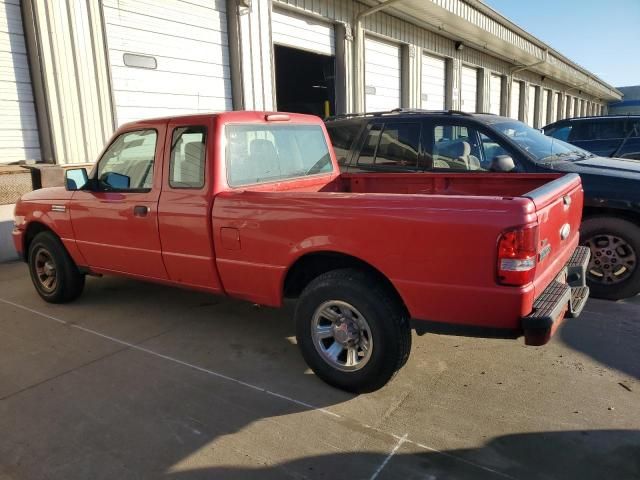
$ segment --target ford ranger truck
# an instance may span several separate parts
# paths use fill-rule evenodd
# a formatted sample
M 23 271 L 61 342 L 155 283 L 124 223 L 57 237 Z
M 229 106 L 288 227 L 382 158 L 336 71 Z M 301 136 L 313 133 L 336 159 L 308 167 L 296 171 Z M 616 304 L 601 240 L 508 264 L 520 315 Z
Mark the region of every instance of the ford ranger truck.
M 372 391 L 385 385 L 407 361 L 411 345 L 411 330 L 513 338 L 523 335 L 527 345 L 542 345 L 548 341 L 564 317 L 578 316 L 589 294 L 584 279 L 590 250 L 577 246 L 584 192 L 577 174 L 403 174 L 341 174 L 323 122 L 314 116 L 263 112 L 228 112 L 139 121 L 121 126 L 100 155 L 90 175 L 84 168 L 67 170 L 65 187 L 44 188 L 24 195 L 16 205 L 14 239 L 17 250 L 26 261 L 37 293 L 48 303 L 70 302 L 82 293 L 86 275 L 116 275 L 223 295 L 271 307 L 281 307 L 285 298 L 297 299 L 295 314 L 297 342 L 308 365 L 324 382 L 352 392 Z

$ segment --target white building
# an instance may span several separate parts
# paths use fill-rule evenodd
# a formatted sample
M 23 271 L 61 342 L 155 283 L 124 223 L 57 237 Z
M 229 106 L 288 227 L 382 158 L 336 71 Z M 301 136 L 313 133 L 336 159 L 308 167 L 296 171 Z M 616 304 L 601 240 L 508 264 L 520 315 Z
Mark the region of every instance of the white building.
M 318 114 L 386 110 L 396 108 L 455 109 L 508 115 L 538 127 L 567 116 L 600 114 L 607 103 L 621 99 L 621 93 L 477 0 L 163 0 L 0 0 L 0 164 L 30 160 L 62 164 L 93 161 L 117 125 L 136 119 L 186 113 L 234 109 L 291 110 Z

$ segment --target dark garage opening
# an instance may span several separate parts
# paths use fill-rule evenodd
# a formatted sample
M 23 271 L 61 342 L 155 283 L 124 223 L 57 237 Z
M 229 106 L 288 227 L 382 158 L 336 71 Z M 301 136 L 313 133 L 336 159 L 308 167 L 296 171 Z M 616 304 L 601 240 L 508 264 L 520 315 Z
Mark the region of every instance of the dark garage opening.
M 322 117 L 335 114 L 335 57 L 326 55 L 318 54 L 283 46 L 275 45 L 274 49 L 276 73 L 276 92 L 278 111 L 312 114 Z

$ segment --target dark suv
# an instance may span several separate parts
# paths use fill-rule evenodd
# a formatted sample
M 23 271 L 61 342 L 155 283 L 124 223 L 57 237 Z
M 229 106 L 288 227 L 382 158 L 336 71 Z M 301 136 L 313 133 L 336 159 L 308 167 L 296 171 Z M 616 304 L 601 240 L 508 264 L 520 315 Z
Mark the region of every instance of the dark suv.
M 629 297 L 640 292 L 640 267 L 637 263 L 640 258 L 640 160 L 601 158 L 566 142 L 547 136 L 521 122 L 508 118 L 487 114 L 472 114 L 455 111 L 437 112 L 399 109 L 388 112 L 337 116 L 327 120 L 326 125 L 343 172 L 492 172 L 528 172 L 533 173 L 556 172 L 575 172 L 581 175 L 585 196 L 585 205 L 581 230 L 581 242 L 590 247 L 592 255 L 588 273 L 588 279 L 592 294 L 601 298 L 618 299 Z
M 600 156 L 607 157 L 628 158 L 640 160 L 640 116 L 603 116 L 599 117 L 592 117 L 567 119 L 552 123 L 543 128 L 544 134 L 570 143 Z

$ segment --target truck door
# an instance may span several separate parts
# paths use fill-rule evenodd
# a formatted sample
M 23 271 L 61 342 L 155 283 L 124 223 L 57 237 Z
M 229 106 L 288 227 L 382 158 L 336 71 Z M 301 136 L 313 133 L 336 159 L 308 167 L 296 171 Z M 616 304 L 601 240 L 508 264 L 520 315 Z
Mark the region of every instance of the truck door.
M 165 168 L 162 191 L 158 207 L 159 225 L 164 263 L 170 280 L 183 284 L 216 292 L 222 290 L 215 263 L 215 259 L 212 239 L 211 212 L 213 197 L 213 123 L 210 116 L 171 120 L 168 125 L 164 151 L 168 154 L 168 168 Z
M 135 130 L 124 132 L 114 139 L 100 159 L 95 170 L 95 187 L 92 191 L 82 190 L 75 192 L 71 206 L 71 219 L 78 247 L 91 268 L 166 280 L 167 276 L 162 260 L 158 224 L 157 206 L 160 193 L 163 142 L 166 130 L 164 126 L 138 124 Z

